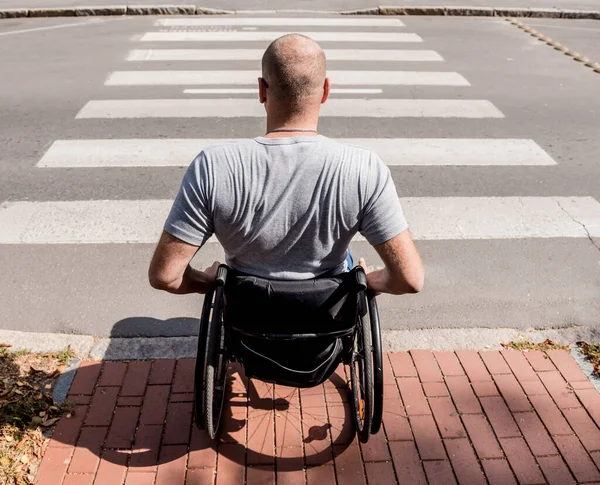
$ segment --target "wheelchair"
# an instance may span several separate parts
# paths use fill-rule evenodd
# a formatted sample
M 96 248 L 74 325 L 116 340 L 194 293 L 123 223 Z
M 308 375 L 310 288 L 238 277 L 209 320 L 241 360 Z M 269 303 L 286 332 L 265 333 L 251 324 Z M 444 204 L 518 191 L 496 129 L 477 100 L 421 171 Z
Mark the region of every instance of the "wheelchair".
M 358 439 L 364 443 L 380 430 L 383 411 L 383 369 L 380 325 L 375 295 L 367 287 L 366 275 L 362 267 L 356 265 L 351 271 L 330 277 L 322 277 L 306 280 L 281 280 L 261 278 L 239 272 L 222 263 L 218 269 L 214 287 L 205 296 L 200 322 L 194 382 L 194 411 L 196 426 L 206 431 L 212 440 L 217 436 L 225 399 L 229 362 L 237 362 L 241 364 L 247 377 L 271 383 L 300 388 L 316 387 L 326 381 L 342 363 L 350 368 L 350 385 L 353 420 Z

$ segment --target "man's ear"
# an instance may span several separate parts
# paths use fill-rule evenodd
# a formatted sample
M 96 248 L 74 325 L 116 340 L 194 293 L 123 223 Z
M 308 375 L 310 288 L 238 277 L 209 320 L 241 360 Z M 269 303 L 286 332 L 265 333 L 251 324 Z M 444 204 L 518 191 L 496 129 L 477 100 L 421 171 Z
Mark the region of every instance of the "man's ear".
M 263 78 L 259 77 L 258 79 L 259 95 L 259 100 L 262 105 L 266 102 L 267 94 L 266 90 L 267 91 Z
M 328 77 L 326 77 L 324 83 L 323 87 L 324 93 L 320 104 L 325 103 L 325 102 L 328 98 L 330 91 L 331 86 L 330 81 Z

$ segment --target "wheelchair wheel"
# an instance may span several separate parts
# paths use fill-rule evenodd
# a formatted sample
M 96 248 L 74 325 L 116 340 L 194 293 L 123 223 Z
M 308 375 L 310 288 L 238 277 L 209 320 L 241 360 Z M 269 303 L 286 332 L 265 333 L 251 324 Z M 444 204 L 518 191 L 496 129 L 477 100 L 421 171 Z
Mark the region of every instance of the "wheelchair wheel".
M 206 366 L 204 388 L 204 419 L 205 427 L 211 439 L 214 439 L 218 431 L 224 403 L 228 366 L 228 361 L 225 350 L 225 327 L 223 315 L 224 311 L 223 299 L 224 287 L 219 284 L 216 288 L 212 316 L 207 330 L 206 349 Z
M 213 307 L 213 302 L 214 290 L 211 290 L 205 294 L 200 321 L 198 336 L 196 362 L 194 380 L 194 390 L 195 394 L 194 401 L 194 413 L 196 426 L 200 429 L 205 429 L 205 413 L 203 412 L 204 402 L 204 391 L 206 364 L 206 349 L 208 329 L 211 317 L 211 311 Z
M 359 439 L 363 443 L 367 442 L 371 433 L 373 417 L 373 367 L 371 333 L 371 327 L 365 300 L 364 293 L 361 294 L 359 304 L 359 313 L 354 336 L 354 344 L 350 364 L 350 368 L 354 418 Z
M 384 387 L 383 361 L 381 335 L 379 317 L 376 299 L 374 293 L 368 292 L 367 295 L 372 342 L 373 370 L 374 401 L 373 410 L 373 417 L 371 425 L 371 434 L 375 434 L 379 432 L 381 426 L 383 413 Z

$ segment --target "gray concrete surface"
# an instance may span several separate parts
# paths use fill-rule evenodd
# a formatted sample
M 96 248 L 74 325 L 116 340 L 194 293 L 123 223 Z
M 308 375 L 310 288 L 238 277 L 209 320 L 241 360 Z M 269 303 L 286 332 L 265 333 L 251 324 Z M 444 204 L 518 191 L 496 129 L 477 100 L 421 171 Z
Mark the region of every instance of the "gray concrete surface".
M 600 27 L 596 21 L 590 20 L 578 20 L 562 19 L 559 21 L 556 19 L 525 19 L 526 25 L 533 27 L 538 31 L 552 39 L 556 39 L 562 44 L 570 49 L 578 52 L 594 62 L 600 62 Z
M 406 30 L 420 34 L 426 41 L 418 48 L 437 50 L 446 61 L 441 69 L 460 72 L 472 84 L 468 89 L 452 87 L 394 87 L 391 96 L 401 98 L 489 99 L 507 116 L 503 119 L 472 120 L 416 119 L 377 120 L 358 117 L 343 120 L 323 119 L 320 130 L 331 137 L 505 137 L 532 138 L 558 162 L 554 167 L 392 167 L 392 173 L 400 196 L 591 196 L 600 201 L 600 141 L 597 134 L 600 121 L 599 75 L 519 30 L 502 19 L 406 17 Z M 244 137 L 258 135 L 261 129 L 250 119 L 208 119 L 75 120 L 76 113 L 88 100 L 174 97 L 172 87 L 107 87 L 102 84 L 111 71 L 143 67 L 123 61 L 128 50 L 141 47 L 135 40 L 152 28 L 153 18 L 112 18 L 108 19 L 17 19 L 0 21 L 0 65 L 8 67 L 0 78 L 0 200 L 158 199 L 174 197 L 184 169 L 176 168 L 39 169 L 34 166 L 55 139 L 161 137 Z M 385 329 L 490 328 L 556 328 L 576 324 L 588 329 L 597 328 L 600 312 L 599 240 L 575 239 L 456 241 L 419 241 L 426 264 L 426 288 L 420 296 L 381 297 L 380 309 Z M 145 277 L 153 245 L 5 245 L 0 247 L 0 291 L 2 308 L 0 327 L 5 329 L 125 337 L 143 335 L 180 336 L 195 335 L 202 297 L 178 297 L 156 292 L 149 287 Z M 232 69 L 227 63 L 174 65 L 158 62 L 151 69 Z M 195 259 L 200 267 L 220 258 L 220 251 L 209 245 Z M 369 262 L 378 263 L 374 251 L 362 242 L 351 247 L 356 256 L 366 255 Z M 402 70 L 440 70 L 440 65 L 403 63 Z M 330 63 L 330 69 L 348 69 L 353 63 Z M 241 62 L 235 68 L 248 69 L 254 64 Z M 248 47 L 265 47 L 260 42 Z M 391 69 L 382 63 L 377 69 Z

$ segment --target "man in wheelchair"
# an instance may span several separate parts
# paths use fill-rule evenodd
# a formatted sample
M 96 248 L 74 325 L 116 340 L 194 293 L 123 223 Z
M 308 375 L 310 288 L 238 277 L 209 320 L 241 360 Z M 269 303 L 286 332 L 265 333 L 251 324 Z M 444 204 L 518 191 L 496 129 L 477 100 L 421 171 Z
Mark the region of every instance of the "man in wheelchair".
M 277 38 L 265 51 L 262 61 L 262 77 L 258 78 L 259 98 L 266 111 L 266 134 L 251 139 L 214 145 L 201 151 L 188 167 L 150 264 L 149 279 L 152 287 L 176 294 L 199 293 L 206 294 L 199 334 L 196 379 L 198 425 L 207 428 L 213 438 L 217 430 L 223 401 L 228 360 L 238 360 L 244 365 L 247 375 L 267 381 L 305 388 L 323 383 L 341 362 L 349 365 L 356 423 L 362 442 L 380 428 L 383 392 L 380 332 L 374 295 L 381 293 L 400 294 L 419 292 L 423 285 L 423 265 L 408 228 L 389 169 L 373 151 L 329 139 L 317 131 L 320 107 L 328 98 L 330 88 L 324 52 L 316 42 L 296 33 Z M 190 260 L 214 233 L 225 251 L 226 265 L 215 263 L 203 271 L 190 267 Z M 358 232 L 375 248 L 385 266 L 369 271 L 363 258 L 356 267 L 348 248 L 352 239 Z

